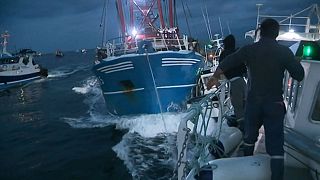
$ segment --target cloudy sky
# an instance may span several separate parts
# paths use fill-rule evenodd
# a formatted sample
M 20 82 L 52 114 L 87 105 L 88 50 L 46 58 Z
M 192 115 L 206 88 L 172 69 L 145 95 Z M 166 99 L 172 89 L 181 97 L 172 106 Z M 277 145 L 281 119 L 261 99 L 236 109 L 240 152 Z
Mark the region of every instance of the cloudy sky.
M 61 49 L 65 51 L 86 48 L 94 48 L 101 43 L 102 35 L 102 30 L 99 25 L 102 13 L 104 0 L 0 0 L 0 32 L 8 30 L 11 35 L 9 42 L 10 49 L 31 48 L 38 51 L 45 52 L 53 52 L 57 49 Z M 201 12 L 201 7 L 207 6 L 212 30 L 213 34 L 220 33 L 220 28 L 218 18 L 219 16 L 221 20 L 224 34 L 228 34 L 227 23 L 232 33 L 235 34 L 240 46 L 245 42 L 243 33 L 255 27 L 257 11 L 256 4 L 260 3 L 264 4 L 261 10 L 261 14 L 284 15 L 293 14 L 311 5 L 316 3 L 320 4 L 318 0 L 182 0 L 187 3 L 186 9 L 188 16 L 189 24 L 192 36 L 205 41 L 208 37 L 204 21 Z M 114 0 L 109 0 L 107 27 L 108 32 L 107 36 L 110 38 L 116 37 L 119 32 L 119 27 L 117 22 L 116 11 Z M 181 4 L 181 0 L 178 0 L 178 19 L 180 30 L 185 33 L 189 33 L 188 32 Z

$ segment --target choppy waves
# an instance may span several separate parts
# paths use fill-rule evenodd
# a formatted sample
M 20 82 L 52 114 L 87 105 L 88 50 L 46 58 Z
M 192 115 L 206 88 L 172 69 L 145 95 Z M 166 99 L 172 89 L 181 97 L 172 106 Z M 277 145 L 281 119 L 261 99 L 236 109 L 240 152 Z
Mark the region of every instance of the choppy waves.
M 176 153 L 175 148 L 175 134 L 160 135 L 155 137 L 149 138 L 143 137 L 137 133 L 126 133 L 123 137 L 121 142 L 115 146 L 113 148 L 119 158 L 123 160 L 125 164 L 131 173 L 134 179 L 170 179 L 172 175 L 176 160 L 173 158 Z
M 72 89 L 75 93 L 80 94 L 85 96 L 83 103 L 87 105 L 88 106 L 88 110 L 87 111 L 86 116 L 76 117 L 63 117 L 62 119 L 72 127 L 75 128 L 85 128 L 104 127 L 113 124 L 116 120 L 116 118 L 105 114 L 106 112 L 104 108 L 105 106 L 102 93 L 100 89 L 99 90 L 99 85 L 97 79 L 93 76 L 88 78 L 81 83 L 80 82 L 81 86 L 73 87 Z
M 172 175 L 174 165 L 175 167 L 176 141 L 176 133 L 178 130 L 179 123 L 184 115 L 183 113 L 171 113 L 144 115 L 129 116 L 117 117 L 110 115 L 106 112 L 103 96 L 96 78 L 94 77 L 90 77 L 82 82 L 80 86 L 74 87 L 71 89 L 76 93 L 85 96 L 84 103 L 87 104 L 88 108 L 87 116 L 75 118 L 76 117 L 64 117 L 63 120 L 74 128 L 90 128 L 103 127 L 111 125 L 115 125 L 117 129 L 129 131 L 122 137 L 122 139 L 113 149 L 128 168 L 134 179 L 169 179 Z

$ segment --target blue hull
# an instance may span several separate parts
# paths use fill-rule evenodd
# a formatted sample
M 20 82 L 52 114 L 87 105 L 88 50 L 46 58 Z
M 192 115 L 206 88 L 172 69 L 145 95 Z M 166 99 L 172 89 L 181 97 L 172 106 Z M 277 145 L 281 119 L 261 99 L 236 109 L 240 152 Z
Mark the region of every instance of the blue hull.
M 118 115 L 141 114 L 152 114 L 174 110 L 185 109 L 187 99 L 190 98 L 191 90 L 195 86 L 198 71 L 203 61 L 202 56 L 191 51 L 167 51 L 163 52 L 159 52 L 146 54 L 130 54 L 106 59 L 99 64 L 94 66 L 93 70 L 100 81 L 107 108 L 110 113 Z

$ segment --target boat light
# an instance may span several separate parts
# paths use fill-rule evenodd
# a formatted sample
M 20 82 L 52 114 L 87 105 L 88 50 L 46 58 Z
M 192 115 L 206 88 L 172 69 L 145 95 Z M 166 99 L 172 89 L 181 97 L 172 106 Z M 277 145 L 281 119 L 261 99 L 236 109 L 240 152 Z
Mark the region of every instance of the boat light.
M 303 47 L 303 55 L 304 57 L 308 57 L 311 56 L 311 55 L 313 51 L 312 46 L 308 45 L 307 45 Z
M 310 59 L 315 60 L 320 60 L 320 49 L 319 45 L 316 44 L 318 43 L 313 42 L 311 43 L 307 43 L 303 44 L 302 49 L 302 58 L 312 60 Z
M 135 37 L 137 34 L 137 30 L 134 28 L 132 31 L 132 35 Z
M 298 40 L 303 38 L 299 35 L 300 34 L 295 33 L 293 29 L 290 29 L 289 32 L 287 32 L 283 34 L 279 35 L 277 39 L 294 40 Z
M 300 59 L 300 58 L 303 60 L 309 60 L 320 61 L 320 41 L 301 41 L 296 43 L 290 47 L 291 51 L 295 54 L 294 55 Z

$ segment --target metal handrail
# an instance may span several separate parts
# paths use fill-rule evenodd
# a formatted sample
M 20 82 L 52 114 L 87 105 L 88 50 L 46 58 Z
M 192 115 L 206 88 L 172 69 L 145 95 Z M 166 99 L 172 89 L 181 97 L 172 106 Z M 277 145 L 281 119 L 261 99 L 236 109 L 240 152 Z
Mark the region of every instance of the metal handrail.
M 138 51 L 138 43 L 142 41 L 148 41 L 148 40 L 152 42 L 152 45 L 155 51 L 164 51 L 169 50 L 172 48 L 174 48 L 178 50 L 183 50 L 188 49 L 189 44 L 187 40 L 187 36 L 183 36 L 183 38 L 174 38 L 170 39 L 162 37 L 161 38 L 157 37 L 149 38 L 127 42 L 116 42 L 116 39 L 122 39 L 120 38 L 115 38 L 110 42 L 106 43 L 102 49 L 106 49 L 109 54 L 109 56 L 119 56 L 119 55 L 135 53 Z
M 187 162 L 186 156 L 189 133 L 192 133 L 196 140 L 196 146 L 200 146 L 196 149 L 200 152 L 196 153 L 199 155 L 205 153 L 203 152 L 209 144 L 205 142 L 202 144 L 201 140 L 207 141 L 202 137 L 215 137 L 213 138 L 219 141 L 220 131 L 216 132 L 213 134 L 207 134 L 209 121 L 213 118 L 212 114 L 213 112 L 213 108 L 219 108 L 219 114 L 217 118 L 217 124 L 222 125 L 223 120 L 223 116 L 228 110 L 225 109 L 225 105 L 228 103 L 225 98 L 226 94 L 226 86 L 229 81 L 223 80 L 220 85 L 215 92 L 211 93 L 207 95 L 201 100 L 197 103 L 192 104 L 188 110 L 186 115 L 181 121 L 178 129 L 177 140 L 178 157 L 177 166 L 175 170 L 178 174 L 178 179 L 184 179 L 186 174 Z M 193 130 L 191 132 L 187 125 L 188 121 L 194 124 Z M 198 159 L 192 159 L 192 164 L 196 163 L 196 166 L 200 166 Z M 217 98 L 216 101 L 212 99 Z
M 259 38 L 259 28 L 258 28 L 260 24 L 262 19 L 269 18 L 273 18 L 279 21 L 279 23 L 281 31 L 278 35 L 286 34 L 282 31 L 284 30 L 292 34 L 287 34 L 288 36 L 284 37 L 279 37 L 276 39 L 280 40 L 293 41 L 306 40 L 310 40 L 314 41 L 320 39 L 320 28 L 319 24 L 320 18 L 320 12 L 319 8 L 317 4 L 314 4 L 307 8 L 294 14 L 288 15 L 290 16 L 274 15 L 261 15 L 260 13 L 260 9 L 262 5 L 263 4 L 257 4 L 258 12 L 257 17 L 256 28 L 255 30 L 251 30 L 245 33 L 245 37 L 250 37 L 254 39 L 256 42 Z M 317 19 L 317 24 L 312 24 L 311 25 L 313 16 L 311 15 L 315 15 Z M 302 15 L 302 13 L 307 13 L 305 12 L 309 11 L 309 15 L 307 16 Z M 304 28 L 304 32 L 297 32 L 299 31 L 303 29 L 301 28 Z

